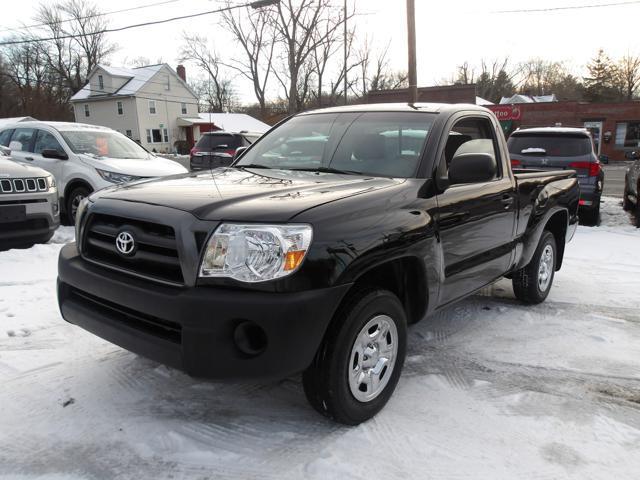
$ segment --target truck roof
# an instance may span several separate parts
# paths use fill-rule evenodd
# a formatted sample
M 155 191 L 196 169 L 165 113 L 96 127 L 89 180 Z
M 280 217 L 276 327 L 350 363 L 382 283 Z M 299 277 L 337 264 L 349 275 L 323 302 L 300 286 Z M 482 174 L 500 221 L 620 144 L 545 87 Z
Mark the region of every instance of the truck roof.
M 549 134 L 560 135 L 564 134 L 589 136 L 589 132 L 585 128 L 573 127 L 557 127 L 538 127 L 522 128 L 515 131 L 510 135 L 529 134 Z
M 466 110 L 473 110 L 486 112 L 490 111 L 483 107 L 472 104 L 454 104 L 432 103 L 406 103 L 392 103 L 364 104 L 350 105 L 318 109 L 305 112 L 299 115 L 305 115 L 321 113 L 338 113 L 361 112 L 413 112 L 418 111 L 428 113 L 445 113 L 453 111 Z

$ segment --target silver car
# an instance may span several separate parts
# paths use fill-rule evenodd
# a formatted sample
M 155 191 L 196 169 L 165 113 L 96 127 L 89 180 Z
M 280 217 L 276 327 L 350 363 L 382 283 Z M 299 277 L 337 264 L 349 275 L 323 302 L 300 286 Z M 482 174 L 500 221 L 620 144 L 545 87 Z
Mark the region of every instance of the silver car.
M 0 249 L 29 246 L 35 243 L 45 243 L 51 238 L 60 224 L 58 192 L 53 176 L 42 169 L 22 164 L 11 160 L 6 149 L 1 149 L 0 154 Z

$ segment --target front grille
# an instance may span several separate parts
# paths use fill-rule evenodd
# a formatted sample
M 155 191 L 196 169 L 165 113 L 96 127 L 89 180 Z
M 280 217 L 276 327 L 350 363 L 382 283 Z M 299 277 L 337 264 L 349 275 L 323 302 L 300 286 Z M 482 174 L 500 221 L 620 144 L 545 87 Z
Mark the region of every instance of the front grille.
M 89 260 L 127 272 L 135 275 L 180 285 L 184 283 L 176 242 L 174 229 L 169 226 L 122 217 L 100 214 L 92 214 L 87 221 L 84 231 L 83 254 Z M 122 231 L 127 231 L 133 236 L 136 247 L 133 254 L 123 255 L 116 249 L 116 237 Z
M 70 287 L 69 298 L 78 303 L 92 310 L 100 312 L 106 315 L 111 320 L 125 325 L 147 334 L 175 343 L 180 344 L 181 342 L 182 326 L 178 323 L 158 318 L 102 299 L 73 287 Z
M 0 194 L 21 193 L 46 192 L 48 187 L 46 178 L 41 177 L 39 178 L 30 178 L 0 179 Z

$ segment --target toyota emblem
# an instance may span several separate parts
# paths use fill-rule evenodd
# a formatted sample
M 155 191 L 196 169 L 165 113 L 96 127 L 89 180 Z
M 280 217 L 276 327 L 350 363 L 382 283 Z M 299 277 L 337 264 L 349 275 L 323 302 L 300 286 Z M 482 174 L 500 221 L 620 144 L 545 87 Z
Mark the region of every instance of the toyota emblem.
M 134 251 L 136 246 L 135 240 L 132 234 L 128 231 L 121 231 L 117 236 L 115 242 L 116 248 L 120 254 L 127 256 L 131 255 Z

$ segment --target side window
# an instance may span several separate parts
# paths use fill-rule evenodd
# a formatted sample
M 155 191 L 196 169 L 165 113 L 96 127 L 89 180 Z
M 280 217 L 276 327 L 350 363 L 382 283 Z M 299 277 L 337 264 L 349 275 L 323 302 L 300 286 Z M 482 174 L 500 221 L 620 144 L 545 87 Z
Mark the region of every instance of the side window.
M 18 151 L 31 151 L 32 140 L 35 134 L 35 130 L 28 128 L 17 128 L 14 132 L 10 142 L 9 147 L 11 150 Z
M 0 145 L 7 147 L 8 147 L 13 131 L 13 129 L 7 129 L 9 130 L 5 130 L 0 133 Z
M 477 153 L 491 155 L 495 161 L 496 169 L 495 179 L 502 177 L 501 164 L 496 136 L 493 125 L 489 119 L 481 117 L 470 117 L 459 120 L 449 131 L 447 140 L 438 170 L 438 176 L 447 176 L 452 160 L 456 155 Z
M 60 144 L 52 134 L 48 132 L 42 130 L 38 130 L 37 135 L 36 141 L 34 147 L 34 153 L 41 154 L 43 150 L 54 150 L 62 152 L 64 151 Z

